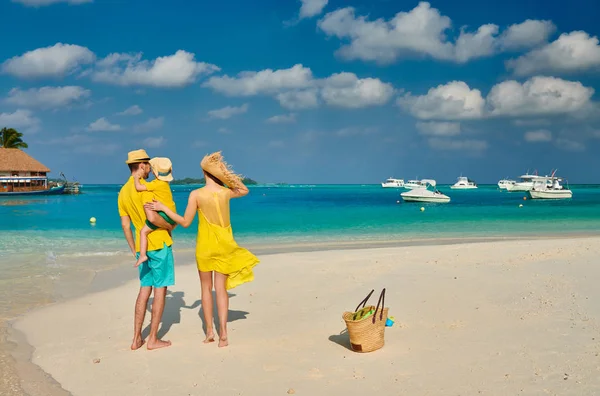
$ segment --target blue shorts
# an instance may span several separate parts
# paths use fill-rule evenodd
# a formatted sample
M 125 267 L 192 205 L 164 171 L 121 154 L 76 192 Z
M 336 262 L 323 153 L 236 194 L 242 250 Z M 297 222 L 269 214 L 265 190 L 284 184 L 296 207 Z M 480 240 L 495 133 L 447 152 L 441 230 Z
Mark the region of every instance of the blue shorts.
M 174 266 L 174 260 L 171 246 L 166 246 L 165 243 L 163 248 L 159 250 L 147 251 L 148 260 L 144 262 L 138 267 L 139 273 L 140 285 L 143 287 L 165 287 L 174 285 L 175 281 Z M 136 255 L 139 259 L 139 251 Z

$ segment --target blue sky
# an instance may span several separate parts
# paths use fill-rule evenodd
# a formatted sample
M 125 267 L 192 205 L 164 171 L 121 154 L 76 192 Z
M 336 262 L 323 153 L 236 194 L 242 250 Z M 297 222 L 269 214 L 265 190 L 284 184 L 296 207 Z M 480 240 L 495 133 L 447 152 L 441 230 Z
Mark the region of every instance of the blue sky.
M 274 0 L 203 2 L 175 1 L 31 0 L 0 0 L 0 14 L 4 16 L 0 29 L 0 125 L 19 129 L 31 147 L 26 151 L 53 170 L 86 183 L 120 183 L 128 176 L 124 161 L 129 150 L 145 148 L 151 156 L 169 156 L 173 161 L 175 178 L 200 177 L 199 161 L 207 153 L 220 149 L 237 171 L 262 182 L 317 183 L 377 183 L 388 177 L 434 178 L 441 182 L 453 182 L 461 173 L 483 184 L 530 170 L 548 173 L 555 168 L 572 183 L 599 183 L 600 111 L 600 47 L 596 17 L 600 8 L 593 0 L 551 1 L 452 1 L 330 0 Z

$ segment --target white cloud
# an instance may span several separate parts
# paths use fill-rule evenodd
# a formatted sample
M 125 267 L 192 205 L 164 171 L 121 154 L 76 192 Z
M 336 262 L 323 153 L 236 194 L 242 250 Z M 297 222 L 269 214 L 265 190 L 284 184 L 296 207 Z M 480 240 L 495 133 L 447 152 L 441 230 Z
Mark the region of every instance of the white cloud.
M 151 137 L 147 138 L 142 141 L 142 145 L 145 147 L 152 148 L 157 148 L 162 146 L 166 143 L 166 139 L 164 137 L 160 136 L 161 137 Z
M 328 3 L 328 0 L 300 0 L 302 4 L 299 13 L 299 17 L 300 19 L 313 17 L 320 14 Z
M 556 30 L 556 26 L 551 21 L 545 20 L 531 20 L 529 19 L 519 24 L 514 24 L 504 31 L 501 38 L 501 45 L 504 49 L 511 50 L 516 50 L 524 48 L 532 48 L 547 41 L 550 35 Z
M 411 56 L 426 56 L 441 60 L 463 63 L 471 59 L 488 56 L 506 50 L 536 45 L 545 40 L 554 29 L 550 21 L 538 21 L 528 20 L 520 24 L 511 26 L 500 35 L 498 25 L 484 24 L 471 33 L 462 28 L 455 44 L 447 39 L 453 35 L 447 31 L 453 26 L 450 18 L 442 15 L 427 2 L 422 1 L 413 9 L 408 12 L 398 12 L 390 21 L 382 18 L 370 21 L 367 16 L 356 16 L 354 7 L 342 8 L 326 14 L 318 23 L 318 27 L 326 34 L 349 42 L 337 51 L 338 55 L 346 59 L 358 59 L 383 63 L 390 63 L 402 57 Z
M 142 54 L 111 54 L 97 63 L 97 69 L 92 74 L 92 79 L 95 81 L 124 86 L 132 86 L 177 87 L 181 87 L 194 83 L 199 76 L 211 74 L 221 69 L 215 65 L 195 61 L 195 55 L 180 49 L 174 55 L 159 57 L 152 61 L 142 60 Z
M 434 149 L 444 151 L 452 151 L 456 150 L 474 153 L 478 153 L 484 151 L 488 148 L 488 143 L 483 140 L 468 139 L 464 140 L 459 140 L 445 139 L 437 137 L 429 138 L 428 141 L 429 146 Z
M 324 80 L 321 94 L 325 103 L 334 106 L 350 108 L 357 108 L 384 104 L 388 102 L 394 93 L 394 87 L 390 84 L 384 83 L 378 79 L 370 78 L 359 79 L 354 73 L 345 73 L 334 74 Z
M 78 102 L 90 96 L 91 91 L 78 86 L 73 86 L 53 87 L 48 86 L 39 88 L 33 88 L 26 90 L 22 90 L 19 88 L 14 88 L 9 91 L 9 95 L 5 101 L 10 104 L 26 107 L 37 107 L 46 109 L 51 108 L 56 108 L 68 106 Z
M 556 140 L 554 144 L 559 148 L 567 151 L 571 151 L 578 152 L 585 151 L 586 148 L 584 144 L 580 142 L 564 138 L 560 138 Z
M 498 116 L 531 116 L 565 114 L 575 115 L 584 113 L 592 105 L 590 100 L 594 92 L 593 88 L 585 87 L 579 82 L 568 81 L 552 77 L 534 77 L 522 83 L 512 80 L 503 82 L 493 86 L 485 100 L 479 90 L 470 88 L 465 82 L 455 81 L 430 89 L 426 95 L 414 96 L 409 93 L 398 99 L 398 104 L 417 118 L 425 120 L 446 120 L 477 119 Z
M 223 94 L 230 96 L 252 96 L 262 94 L 273 94 L 283 90 L 298 89 L 309 87 L 313 79 L 311 70 L 300 64 L 297 64 L 288 69 L 281 69 L 277 70 L 267 69 L 258 72 L 248 71 L 241 72 L 236 77 L 222 76 L 209 78 L 203 85 Z
M 228 106 L 218 109 L 207 111 L 210 118 L 224 119 L 228 119 L 236 115 L 242 114 L 248 112 L 249 105 L 246 103 L 241 106 L 237 107 L 232 106 Z
M 117 113 L 117 115 L 124 116 L 134 116 L 143 113 L 143 111 L 140 106 L 136 105 L 134 105 L 121 112 Z
M 25 132 L 34 133 L 39 131 L 40 125 L 40 120 L 34 116 L 32 112 L 28 110 L 19 109 L 12 113 L 0 113 L 0 124 L 2 127 L 13 128 L 18 130 L 22 128 L 21 132 Z
M 455 136 L 461 134 L 461 126 L 459 122 L 446 122 L 430 121 L 428 122 L 417 122 L 416 126 L 419 131 L 422 135 L 435 136 Z
M 532 51 L 518 58 L 507 61 L 506 65 L 508 69 L 512 69 L 516 75 L 531 75 L 537 73 L 570 73 L 600 68 L 600 47 L 598 38 L 589 36 L 586 32 L 580 31 L 574 31 L 574 32 L 561 34 L 555 41 L 540 48 Z
M 272 96 L 279 101 L 282 107 L 289 109 L 303 109 L 317 107 L 321 101 L 332 106 L 355 108 L 386 104 L 395 92 L 393 86 L 378 79 L 370 78 L 359 79 L 354 73 L 344 73 L 334 74 L 324 79 L 315 79 L 310 69 L 298 64 L 290 68 L 276 70 L 268 69 L 257 72 L 247 71 L 239 73 L 236 77 L 224 76 L 211 78 L 202 85 L 229 96 L 238 96 L 242 97 L 258 95 L 265 95 Z
M 94 0 L 12 0 L 12 2 L 22 4 L 26 6 L 33 7 L 37 7 L 48 6 L 53 4 L 62 3 L 66 3 L 70 5 L 78 5 L 88 3 L 92 3 Z
M 87 127 L 86 128 L 87 131 L 95 132 L 104 131 L 118 131 L 122 129 L 120 125 L 111 123 L 104 117 L 103 117 L 93 122 Z
M 589 104 L 595 89 L 583 86 L 580 82 L 568 81 L 552 77 L 533 77 L 522 84 L 513 80 L 505 81 L 494 86 L 488 95 L 487 100 L 491 115 L 508 115 L 512 116 L 548 114 L 559 114 L 572 113 L 582 109 Z
M 539 129 L 541 130 L 537 130 L 527 131 L 524 135 L 524 139 L 528 142 L 548 142 L 552 141 L 552 135 L 551 131 L 544 129 Z
M 147 132 L 162 128 L 164 124 L 164 117 L 157 117 L 153 118 L 149 118 L 147 121 L 133 126 L 133 131 L 137 133 Z
M 58 43 L 52 46 L 40 48 L 24 53 L 23 55 L 14 57 L 3 62 L 2 67 L 2 72 L 21 78 L 56 77 L 60 77 L 75 72 L 80 66 L 94 62 L 96 56 L 88 48 L 76 45 Z
M 398 99 L 398 104 L 417 118 L 424 119 L 452 120 L 481 118 L 483 115 L 485 103 L 480 91 L 476 89 L 471 90 L 465 82 L 459 81 L 454 81 L 444 85 L 440 85 L 435 88 L 431 88 L 426 95 L 414 96 L 409 93 Z
M 290 114 L 285 114 L 273 116 L 267 119 L 266 122 L 269 123 L 275 124 L 282 123 L 292 123 L 296 122 L 296 114 L 294 113 L 288 113 Z

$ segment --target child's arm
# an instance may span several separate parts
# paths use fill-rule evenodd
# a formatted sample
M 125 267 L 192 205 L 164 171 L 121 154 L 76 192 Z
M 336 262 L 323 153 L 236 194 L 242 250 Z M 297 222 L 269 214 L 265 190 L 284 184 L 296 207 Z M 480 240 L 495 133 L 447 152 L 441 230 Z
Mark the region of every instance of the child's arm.
M 145 185 L 140 182 L 140 178 L 139 174 L 135 174 L 134 177 L 134 181 L 136 190 L 139 192 L 148 191 L 148 189 Z
M 188 203 L 185 213 L 183 217 L 174 212 L 161 202 L 155 200 L 144 205 L 145 208 L 156 211 L 162 211 L 166 213 L 172 220 L 186 228 L 191 224 L 195 217 L 198 208 L 197 207 L 196 191 L 192 191 L 189 196 Z

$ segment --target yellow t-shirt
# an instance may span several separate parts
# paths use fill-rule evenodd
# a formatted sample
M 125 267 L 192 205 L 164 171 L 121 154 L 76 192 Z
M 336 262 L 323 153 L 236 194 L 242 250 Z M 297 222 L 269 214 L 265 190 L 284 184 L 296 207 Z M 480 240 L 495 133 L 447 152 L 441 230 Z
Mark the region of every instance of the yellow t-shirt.
M 143 227 L 146 221 L 146 217 L 143 204 L 152 201 L 154 194 L 148 191 L 140 193 L 135 188 L 134 178 L 130 177 L 128 181 L 124 184 L 119 193 L 118 198 L 118 210 L 120 216 L 129 216 L 135 228 L 135 248 L 138 253 L 140 249 L 139 238 L 140 240 L 140 231 Z M 170 247 L 173 242 L 168 232 L 163 229 L 158 229 L 148 234 L 148 251 L 159 250 L 163 248 L 165 244 Z
M 140 180 L 146 187 L 148 192 L 153 193 L 156 200 L 161 202 L 174 212 L 176 212 L 176 209 L 171 190 L 169 183 L 155 178 L 152 182 L 147 182 Z

